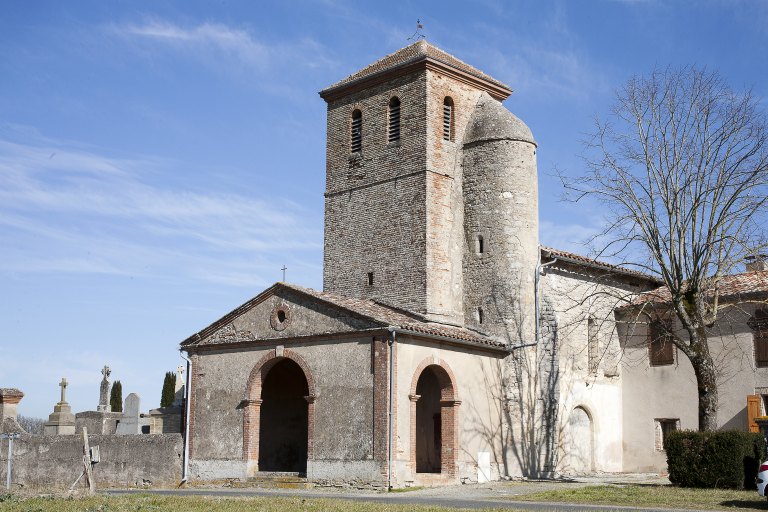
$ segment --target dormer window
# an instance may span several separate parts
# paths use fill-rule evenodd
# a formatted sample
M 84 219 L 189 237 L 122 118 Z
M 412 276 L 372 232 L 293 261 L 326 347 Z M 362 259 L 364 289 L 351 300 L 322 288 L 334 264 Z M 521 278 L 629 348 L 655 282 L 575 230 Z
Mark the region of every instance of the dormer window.
M 396 142 L 400 140 L 400 101 L 396 96 L 390 99 L 388 107 L 388 143 Z
M 355 110 L 352 114 L 350 141 L 350 149 L 352 153 L 359 153 L 362 148 L 362 112 L 359 110 Z
M 446 97 L 443 103 L 443 139 L 447 141 L 454 141 L 454 104 L 452 98 Z

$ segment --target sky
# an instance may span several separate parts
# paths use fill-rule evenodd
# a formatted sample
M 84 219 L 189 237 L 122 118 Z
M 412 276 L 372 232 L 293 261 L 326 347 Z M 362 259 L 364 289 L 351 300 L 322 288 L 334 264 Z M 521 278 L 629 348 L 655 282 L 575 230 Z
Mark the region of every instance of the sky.
M 768 2 L 760 0 L 403 1 L 373 2 L 337 0 L 257 1 L 0 1 L 0 387 L 17 387 L 25 393 L 19 414 L 47 418 L 59 397 L 58 382 L 66 376 L 72 411 L 96 410 L 102 366 L 109 365 L 125 393 L 138 392 L 144 412 L 159 405 L 164 373 L 182 364 L 177 344 L 280 279 L 285 264 L 289 283 L 322 289 L 323 199 L 325 160 L 325 104 L 318 91 L 409 43 L 419 18 L 428 41 L 511 86 L 515 92 L 504 104 L 530 126 L 538 143 L 541 243 L 582 253 L 580 242 L 602 226 L 601 211 L 563 201 L 557 171 L 576 176 L 583 169 L 584 137 L 610 110 L 616 89 L 633 76 L 669 66 L 700 65 L 720 72 L 734 89 L 751 88 L 766 106 L 768 91 Z

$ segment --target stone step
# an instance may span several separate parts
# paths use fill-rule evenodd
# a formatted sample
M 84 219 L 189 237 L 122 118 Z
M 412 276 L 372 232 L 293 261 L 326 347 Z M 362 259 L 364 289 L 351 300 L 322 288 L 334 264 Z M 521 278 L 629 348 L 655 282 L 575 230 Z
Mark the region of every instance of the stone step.
M 302 474 L 297 472 L 260 472 L 255 476 L 250 478 L 245 482 L 241 482 L 236 486 L 241 487 L 251 487 L 281 489 L 306 489 L 313 488 L 314 484 L 308 481 L 306 477 Z

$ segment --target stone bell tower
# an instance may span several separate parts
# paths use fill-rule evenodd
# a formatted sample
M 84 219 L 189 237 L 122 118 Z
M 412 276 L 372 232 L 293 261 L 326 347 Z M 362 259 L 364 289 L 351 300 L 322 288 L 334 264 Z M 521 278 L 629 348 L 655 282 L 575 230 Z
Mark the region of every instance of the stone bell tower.
M 327 105 L 327 153 L 325 207 L 324 290 L 352 297 L 371 298 L 424 315 L 432 320 L 463 325 L 466 320 L 463 257 L 467 244 L 464 222 L 465 214 L 462 175 L 464 136 L 477 105 L 484 98 L 499 103 L 513 92 L 509 87 L 428 43 L 421 40 L 381 59 L 320 92 Z

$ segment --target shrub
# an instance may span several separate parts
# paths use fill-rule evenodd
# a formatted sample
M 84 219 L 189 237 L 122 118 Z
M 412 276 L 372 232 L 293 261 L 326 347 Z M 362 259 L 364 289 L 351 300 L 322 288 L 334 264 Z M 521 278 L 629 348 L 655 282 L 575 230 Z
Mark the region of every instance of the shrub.
M 122 386 L 120 381 L 116 380 L 113 385 L 111 390 L 110 397 L 110 406 L 112 412 L 122 412 L 123 403 L 122 392 Z
M 678 431 L 670 433 L 665 442 L 670 482 L 683 487 L 714 488 L 732 488 L 737 489 L 754 488 L 754 481 L 760 464 L 766 453 L 766 442 L 761 434 L 735 431 L 713 432 Z
M 170 407 L 173 403 L 175 399 L 175 390 L 176 376 L 175 372 L 166 372 L 163 384 L 161 395 L 160 407 Z

